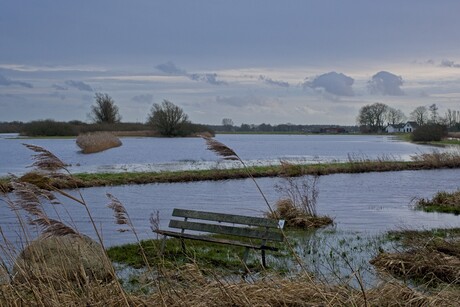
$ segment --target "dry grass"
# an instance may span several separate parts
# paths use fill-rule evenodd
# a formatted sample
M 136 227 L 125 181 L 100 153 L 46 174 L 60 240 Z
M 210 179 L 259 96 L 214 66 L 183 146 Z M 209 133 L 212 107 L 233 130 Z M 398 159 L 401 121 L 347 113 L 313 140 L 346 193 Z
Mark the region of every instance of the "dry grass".
M 320 176 L 306 176 L 295 178 L 288 175 L 290 170 L 296 166 L 285 163 L 282 163 L 283 173 L 283 181 L 275 186 L 276 190 L 284 196 L 276 202 L 274 211 L 266 214 L 269 218 L 280 219 L 284 219 L 287 227 L 303 229 L 309 229 L 322 227 L 333 223 L 332 219 L 326 216 L 319 216 L 317 213 L 317 200 L 319 193 L 317 185 Z
M 277 218 L 284 219 L 287 227 L 291 228 L 308 229 L 324 227 L 333 223 L 332 219 L 326 216 L 315 216 L 307 214 L 302 210 L 297 207 L 293 204 L 292 200 L 288 199 L 281 199 L 275 204 L 275 208 L 274 213 L 267 213 L 267 217 L 272 218 Z
M 460 236 L 454 235 L 444 238 L 424 233 L 412 232 L 403 232 L 403 242 L 405 249 L 397 252 L 391 253 L 382 252 L 370 262 L 380 270 L 388 272 L 398 277 L 412 280 L 416 282 L 431 286 L 441 283 L 445 283 L 452 285 L 460 286 Z M 460 288 L 456 289 L 460 292 Z
M 86 154 L 100 152 L 112 148 L 121 146 L 122 142 L 112 133 L 108 132 L 93 132 L 95 133 L 90 133 L 79 135 L 76 140 L 77 145 L 82 149 L 82 152 Z

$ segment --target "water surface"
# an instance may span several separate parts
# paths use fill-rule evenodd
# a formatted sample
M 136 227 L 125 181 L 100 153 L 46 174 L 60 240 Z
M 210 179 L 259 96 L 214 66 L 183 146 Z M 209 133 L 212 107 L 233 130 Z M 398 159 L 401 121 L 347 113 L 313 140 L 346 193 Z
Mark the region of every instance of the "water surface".
M 197 138 L 155 138 L 143 137 L 121 138 L 123 145 L 103 152 L 91 154 L 82 154 L 76 144 L 74 139 L 10 139 L 11 135 L 2 134 L 0 138 L 0 155 L 3 159 L 0 163 L 0 176 L 10 173 L 18 175 L 25 173 L 32 162 L 31 157 L 31 152 L 20 144 L 25 143 L 38 145 L 48 149 L 66 163 L 70 165 L 69 169 L 74 173 L 87 172 L 112 172 L 176 170 L 239 167 L 238 163 L 227 161 L 220 161 L 216 155 L 206 149 L 204 140 Z M 425 146 L 399 141 L 391 136 L 341 135 L 217 135 L 216 139 L 224 143 L 236 151 L 242 159 L 253 165 L 279 164 L 280 160 L 284 160 L 294 163 L 312 163 L 336 161 L 347 161 L 349 156 L 374 159 L 378 157 L 387 157 L 399 160 L 410 160 L 411 156 L 424 152 L 430 152 L 440 149 L 430 146 Z

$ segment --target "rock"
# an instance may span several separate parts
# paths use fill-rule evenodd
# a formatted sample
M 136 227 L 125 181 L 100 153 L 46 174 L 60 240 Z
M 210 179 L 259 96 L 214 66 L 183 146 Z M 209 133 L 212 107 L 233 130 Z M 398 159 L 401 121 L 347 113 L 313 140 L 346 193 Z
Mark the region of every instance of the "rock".
M 29 244 L 20 254 L 16 260 L 13 269 L 13 283 L 33 282 L 39 280 L 44 280 L 49 281 L 58 286 L 70 282 L 84 283 L 88 281 L 102 281 L 107 282 L 113 279 L 111 272 L 111 263 L 106 257 L 101 245 L 96 242 L 87 236 L 68 235 L 66 236 L 55 236 L 41 237 Z

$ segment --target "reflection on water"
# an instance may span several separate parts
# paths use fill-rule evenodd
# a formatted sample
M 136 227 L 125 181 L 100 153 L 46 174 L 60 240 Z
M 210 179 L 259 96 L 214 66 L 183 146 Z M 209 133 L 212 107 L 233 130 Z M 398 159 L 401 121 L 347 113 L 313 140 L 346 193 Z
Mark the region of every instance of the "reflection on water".
M 230 161 L 221 161 L 211 152 L 207 151 L 203 139 L 196 138 L 122 138 L 123 145 L 103 152 L 87 155 L 80 153 L 74 139 L 10 139 L 11 135 L 0 135 L 0 155 L 2 159 L 0 166 L 0 176 L 10 173 L 18 175 L 27 171 L 27 166 L 31 164 L 31 153 L 20 144 L 27 143 L 42 146 L 52 152 L 69 165 L 72 172 L 107 172 L 180 170 L 195 169 L 224 168 L 240 166 Z M 389 136 L 337 135 L 217 135 L 217 139 L 234 149 L 250 165 L 260 165 L 279 164 L 280 159 L 295 163 L 312 163 L 338 161 L 346 161 L 349 155 L 353 155 L 371 159 L 384 156 L 400 160 L 409 160 L 412 155 L 423 152 L 431 152 L 436 148 L 429 146 L 422 146 L 404 142 L 400 142 Z

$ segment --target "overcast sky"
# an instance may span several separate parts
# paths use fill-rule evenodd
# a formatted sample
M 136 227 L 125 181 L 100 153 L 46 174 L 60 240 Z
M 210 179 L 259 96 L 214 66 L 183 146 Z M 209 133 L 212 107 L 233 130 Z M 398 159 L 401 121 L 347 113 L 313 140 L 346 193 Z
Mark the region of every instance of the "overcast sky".
M 223 118 L 231 118 L 236 123 L 355 124 L 359 109 L 364 105 L 376 102 L 383 102 L 408 114 L 417 106 L 436 103 L 441 113 L 449 109 L 460 110 L 460 0 L 433 1 L 423 0 L 350 1 L 336 0 L 300 1 L 235 0 L 231 1 L 205 0 L 128 1 L 116 0 L 73 1 L 61 0 L 0 0 L 0 121 L 50 119 L 61 120 L 86 120 L 96 92 L 109 93 L 119 107 L 123 121 L 145 121 L 152 105 L 167 99 L 183 108 L 194 123 L 220 124 Z

